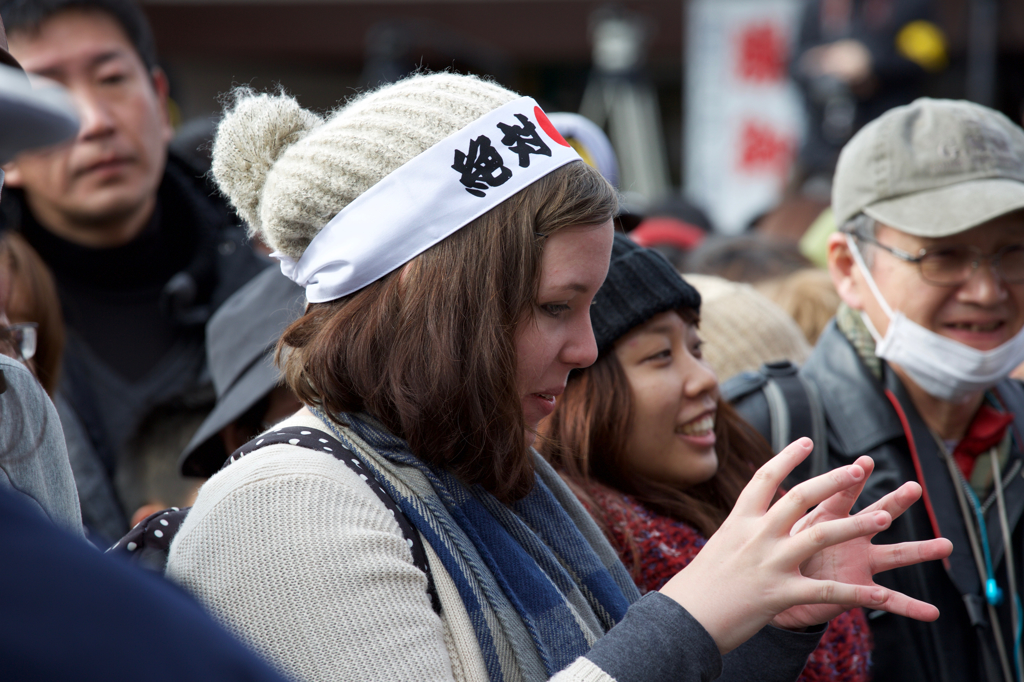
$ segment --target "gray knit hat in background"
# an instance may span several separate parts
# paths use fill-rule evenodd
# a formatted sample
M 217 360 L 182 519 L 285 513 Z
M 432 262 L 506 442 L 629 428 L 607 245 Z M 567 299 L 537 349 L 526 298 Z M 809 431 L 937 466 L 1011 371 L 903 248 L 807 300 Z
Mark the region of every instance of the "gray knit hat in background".
M 235 91 L 235 101 L 219 125 L 213 148 L 212 172 L 216 182 L 242 217 L 268 246 L 298 260 L 312 239 L 336 214 L 399 167 L 486 114 L 519 97 L 516 93 L 477 77 L 446 73 L 415 75 L 355 98 L 324 119 L 300 107 L 294 98 L 283 94 L 258 94 L 245 88 Z
M 658 314 L 670 310 L 691 308 L 699 312 L 701 301 L 700 294 L 682 278 L 665 258 L 655 251 L 641 247 L 621 233 L 615 233 L 608 276 L 595 297 L 591 310 L 591 319 L 599 353 L 603 356 L 623 334 Z

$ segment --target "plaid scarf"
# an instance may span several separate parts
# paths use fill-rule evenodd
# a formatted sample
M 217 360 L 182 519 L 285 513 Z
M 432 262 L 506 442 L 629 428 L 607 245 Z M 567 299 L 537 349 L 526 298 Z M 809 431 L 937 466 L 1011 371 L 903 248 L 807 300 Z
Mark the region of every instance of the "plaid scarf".
M 390 434 L 368 415 L 343 414 L 337 422 L 316 410 L 317 415 L 345 446 L 361 457 L 438 556 L 454 582 L 470 618 L 491 680 L 546 680 L 589 651 L 595 641 L 620 620 L 639 594 L 625 569 L 596 525 L 548 463 L 533 450 L 537 479 L 532 491 L 509 508 L 478 486 L 467 487 L 449 473 L 426 465 L 411 453 L 404 441 Z

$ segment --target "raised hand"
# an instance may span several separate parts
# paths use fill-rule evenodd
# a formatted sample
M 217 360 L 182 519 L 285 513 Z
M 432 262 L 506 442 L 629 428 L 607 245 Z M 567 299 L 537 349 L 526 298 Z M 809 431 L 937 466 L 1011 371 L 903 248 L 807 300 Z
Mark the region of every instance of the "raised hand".
M 873 576 L 884 571 L 929 560 L 941 559 L 949 555 L 952 549 L 951 543 L 943 538 L 920 542 L 883 545 L 872 545 L 872 534 L 828 547 L 817 553 L 801 566 L 801 574 L 812 578 L 875 587 Z M 867 476 L 860 483 L 831 497 L 798 521 L 791 532 L 796 533 L 820 523 L 847 517 L 873 468 L 873 461 L 868 457 L 861 457 L 854 463 L 865 470 Z M 779 627 L 795 629 L 826 622 L 854 605 L 808 604 L 795 606 L 778 615 L 772 622 Z M 921 497 L 921 486 L 915 482 L 908 482 L 858 514 L 868 514 L 884 510 L 895 520 Z M 872 607 L 924 621 L 934 621 L 940 614 L 934 606 L 889 590 L 887 602 Z
M 811 450 L 810 439 L 796 441 L 759 469 L 741 494 L 731 514 L 694 560 L 660 590 L 683 606 L 705 627 L 723 653 L 735 648 L 770 621 L 793 629 L 820 623 L 852 606 L 865 606 L 913 616 L 936 617 L 935 609 L 874 584 L 870 577 L 879 570 L 947 555 L 951 548 L 936 541 L 909 544 L 894 552 L 881 547 L 869 552 L 870 537 L 889 526 L 893 513 L 901 513 L 907 503 L 907 494 L 890 496 L 855 516 L 847 515 L 872 467 L 869 457 L 800 484 L 772 505 L 772 500 L 781 482 Z M 804 518 L 808 508 L 825 505 L 809 519 Z M 851 566 L 838 567 L 839 560 L 850 562 Z M 788 611 L 779 621 L 775 617 Z

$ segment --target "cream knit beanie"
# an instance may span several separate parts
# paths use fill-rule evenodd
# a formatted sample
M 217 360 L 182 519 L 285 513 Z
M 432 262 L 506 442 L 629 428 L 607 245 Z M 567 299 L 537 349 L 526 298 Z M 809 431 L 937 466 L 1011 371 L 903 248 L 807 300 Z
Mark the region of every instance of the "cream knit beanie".
M 353 99 L 324 119 L 300 107 L 294 98 L 284 94 L 258 94 L 248 89 L 238 89 L 234 102 L 219 125 L 214 143 L 212 172 L 216 182 L 251 230 L 272 248 L 298 260 L 312 239 L 338 212 L 393 171 L 442 140 L 495 109 L 519 97 L 516 93 L 473 76 L 440 73 L 427 75 L 415 75 Z

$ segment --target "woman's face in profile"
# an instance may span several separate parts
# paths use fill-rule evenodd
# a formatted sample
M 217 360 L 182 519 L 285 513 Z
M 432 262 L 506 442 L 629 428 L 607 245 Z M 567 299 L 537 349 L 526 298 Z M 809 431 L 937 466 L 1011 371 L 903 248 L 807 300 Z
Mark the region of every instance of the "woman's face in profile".
M 598 355 L 590 320 L 590 306 L 607 273 L 613 241 L 613 229 L 611 220 L 598 226 L 583 226 L 564 229 L 546 238 L 541 265 L 541 275 L 533 313 L 521 322 L 516 334 L 516 343 L 518 374 L 517 378 L 524 414 L 528 441 L 532 442 L 534 427 L 554 410 L 556 399 L 563 391 L 570 370 L 591 365 Z
M 654 480 L 684 488 L 708 481 L 715 475 L 718 465 L 714 427 L 719 394 L 717 379 L 701 352 L 701 342 L 695 325 L 688 323 L 675 311 L 668 311 L 655 316 L 617 340 L 613 351 L 624 370 L 632 391 L 634 415 L 627 441 L 627 456 L 630 467 L 636 472 Z

